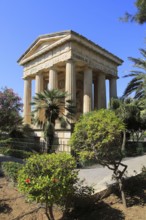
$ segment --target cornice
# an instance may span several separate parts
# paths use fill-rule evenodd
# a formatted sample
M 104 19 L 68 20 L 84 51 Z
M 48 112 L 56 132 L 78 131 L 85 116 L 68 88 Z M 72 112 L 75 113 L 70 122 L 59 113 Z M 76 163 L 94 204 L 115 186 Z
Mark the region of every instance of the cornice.
M 110 52 L 103 48 L 97 44 L 96 44 L 90 40 L 89 40 L 85 37 L 73 31 L 71 31 L 72 35 L 71 39 L 73 40 L 71 41 L 74 41 L 86 47 L 103 56 L 104 57 L 105 57 L 112 60 L 119 65 L 121 65 L 123 62 L 123 60 L 118 57 Z
M 33 48 L 34 48 L 34 47 L 37 43 L 39 41 L 46 38 L 54 38 L 55 40 L 55 37 L 60 36 L 60 37 L 70 33 L 72 32 L 69 30 L 66 31 L 58 32 L 47 34 L 42 35 L 38 36 L 38 37 L 29 47 L 20 57 L 17 62 L 21 65 L 20 63 L 24 56 Z
M 100 46 L 96 44 L 90 40 L 74 31 L 70 30 L 66 31 L 53 33 L 39 36 L 34 42 L 19 59 L 18 62 L 21 65 L 23 65 L 48 51 L 50 51 L 55 48 L 69 41 L 71 42 L 73 41 L 85 47 L 106 58 L 112 61 L 117 65 L 121 65 L 123 62 L 123 60 L 113 54 Z M 31 51 L 37 45 L 39 41 L 46 41 L 49 39 L 58 39 L 59 37 L 63 37 L 59 40 L 58 40 L 45 48 L 44 50 L 38 51 L 38 52 L 34 54 L 29 56 L 30 57 L 25 58 L 25 55 Z

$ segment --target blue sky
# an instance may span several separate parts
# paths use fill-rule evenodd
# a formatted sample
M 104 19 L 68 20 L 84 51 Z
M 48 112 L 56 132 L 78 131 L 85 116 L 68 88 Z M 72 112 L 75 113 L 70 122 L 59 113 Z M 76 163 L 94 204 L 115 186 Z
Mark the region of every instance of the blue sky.
M 118 75 L 119 73 L 118 88 L 118 96 L 121 96 L 127 84 L 130 79 L 123 79 L 122 76 L 129 73 L 129 71 L 133 69 L 132 63 L 126 58 L 130 56 L 138 58 L 140 57 L 139 48 L 145 48 L 146 25 L 139 25 L 135 23 L 123 23 L 119 21 L 119 17 L 124 15 L 126 11 L 133 13 L 137 10 L 134 6 L 134 0 L 73 0 L 75 1 L 67 0 L 0 0 L 0 80 L 0 88 L 6 86 L 9 88 L 13 88 L 15 92 L 19 94 L 20 97 L 23 97 L 23 91 L 22 68 L 17 63 L 18 59 L 39 35 L 71 29 L 83 35 L 97 44 L 123 59 L 124 61 L 123 65 L 119 68 Z

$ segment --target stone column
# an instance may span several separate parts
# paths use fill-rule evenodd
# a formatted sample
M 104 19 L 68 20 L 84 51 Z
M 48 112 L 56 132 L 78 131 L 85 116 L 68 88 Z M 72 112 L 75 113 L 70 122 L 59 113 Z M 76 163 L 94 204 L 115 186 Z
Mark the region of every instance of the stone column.
M 58 88 L 58 76 L 57 71 L 53 68 L 52 67 L 49 71 L 49 90 L 56 89 Z
M 39 93 L 43 91 L 44 89 L 44 85 L 43 87 L 44 82 L 43 77 L 43 73 L 38 73 L 37 75 L 36 73 L 35 82 L 35 93 Z M 36 112 L 35 115 L 40 118 L 45 117 L 41 115 L 44 115 L 44 111 L 42 110 L 38 110 L 37 114 Z
M 31 104 L 30 106 L 31 98 L 31 79 L 29 78 L 25 78 L 24 81 L 24 105 L 23 110 L 24 124 L 31 124 Z
M 89 68 L 85 70 L 84 73 L 84 87 L 83 102 L 83 113 L 87 113 L 87 112 L 91 111 L 92 107 L 92 70 Z
M 98 91 L 98 95 L 97 93 L 98 99 L 97 97 L 98 102 L 97 100 L 98 106 L 97 104 L 98 109 L 105 108 L 106 108 L 106 88 L 105 79 L 105 75 L 103 74 L 99 74 L 98 79 L 98 84 L 97 82 L 98 86 L 97 84 Z
M 35 82 L 35 93 L 39 93 L 43 91 L 43 74 L 42 73 L 38 73 L 37 75 L 36 73 Z
M 116 80 L 118 79 L 115 78 L 111 78 L 109 81 L 109 87 L 110 101 L 111 99 L 112 98 L 117 98 L 117 84 Z
M 67 100 L 69 99 L 73 101 L 75 105 L 76 103 L 76 78 L 75 65 L 73 61 L 74 60 L 68 60 L 66 63 L 66 71 L 65 86 L 65 91 L 66 91 L 68 95 L 66 99 Z
M 96 76 L 96 79 L 94 81 L 94 109 L 97 109 L 98 107 L 98 80 Z

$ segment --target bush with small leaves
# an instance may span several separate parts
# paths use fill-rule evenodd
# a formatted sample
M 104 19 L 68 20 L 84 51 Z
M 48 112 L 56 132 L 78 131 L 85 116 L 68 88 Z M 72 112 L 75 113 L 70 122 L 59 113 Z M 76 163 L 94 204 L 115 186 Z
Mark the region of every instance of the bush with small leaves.
M 2 170 L 4 174 L 8 180 L 13 182 L 15 185 L 17 182 L 18 176 L 18 172 L 23 166 L 24 165 L 16 162 L 3 162 L 2 165 Z
M 145 178 L 146 176 L 146 167 L 144 165 L 142 168 L 142 174 Z
M 39 203 L 45 203 L 45 213 L 48 219 L 54 220 L 53 213 L 53 204 L 61 205 L 65 205 L 69 196 L 73 194 L 76 187 L 75 186 L 78 180 L 78 172 L 75 170 L 76 166 L 76 162 L 70 154 L 62 153 L 52 154 L 34 155 L 26 160 L 26 163 L 22 169 L 19 173 L 18 182 L 18 187 L 21 192 L 25 193 L 29 200 L 35 201 Z
M 122 148 L 122 133 L 125 129 L 124 123 L 117 117 L 113 111 L 105 109 L 102 109 L 98 111 L 94 111 L 84 114 L 80 119 L 75 125 L 74 131 L 72 135 L 70 140 L 70 144 L 76 156 L 80 161 L 81 156 L 85 158 L 89 158 L 91 157 L 95 158 L 100 165 L 105 166 L 112 170 L 114 176 L 119 183 L 119 185 L 121 192 L 123 202 L 126 208 L 126 201 L 123 189 L 122 182 L 123 176 L 128 166 L 121 162 L 123 157 Z
M 5 149 L 4 154 L 5 155 L 6 155 L 18 158 L 25 159 L 31 156 L 33 153 L 31 152 L 26 151 L 22 150 L 7 148 L 9 149 Z

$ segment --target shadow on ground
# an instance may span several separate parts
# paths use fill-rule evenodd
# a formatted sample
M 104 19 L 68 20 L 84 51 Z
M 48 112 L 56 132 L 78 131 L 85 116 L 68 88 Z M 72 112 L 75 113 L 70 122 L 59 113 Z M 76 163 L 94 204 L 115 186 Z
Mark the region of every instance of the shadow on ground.
M 91 201 L 90 199 L 90 206 L 88 200 L 88 205 L 83 206 L 83 204 L 76 206 L 71 210 L 67 213 L 66 212 L 60 220 L 98 220 L 118 220 L 124 220 L 125 218 L 124 213 L 123 215 L 122 211 L 116 209 L 107 204 L 102 201 L 97 203 L 93 200 Z
M 12 208 L 6 203 L 0 203 L 0 213 L 6 213 L 4 214 L 9 213 L 12 211 Z
M 124 180 L 123 182 L 125 195 L 126 195 L 127 207 L 131 207 L 137 205 L 138 205 L 142 206 L 146 204 L 146 174 L 145 176 L 142 172 L 141 174 L 129 178 Z M 120 200 L 121 198 L 121 196 L 119 191 L 118 186 L 113 186 L 112 191 L 112 193 L 119 197 Z
M 109 199 L 109 201 L 102 199 L 102 201 L 99 199 L 98 201 L 92 198 L 85 200 L 80 199 L 75 202 L 73 208 L 60 219 L 61 220 L 98 220 L 118 220 L 124 220 L 125 216 L 123 211 L 119 209 L 116 209 L 116 208 L 112 206 L 117 203 L 122 205 L 121 196 L 117 185 L 116 184 L 111 187 L 107 196 Z M 138 206 L 144 206 L 146 203 L 146 174 L 143 173 L 136 176 L 123 180 L 125 195 L 126 193 L 127 207 Z
M 146 202 L 146 176 L 142 174 L 138 175 L 134 177 L 132 177 L 126 180 L 124 184 L 124 188 L 126 193 L 127 199 L 127 204 L 130 208 L 130 206 L 139 205 L 144 205 Z

